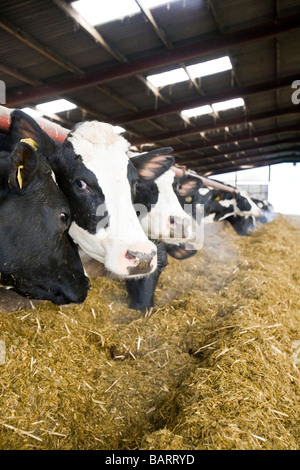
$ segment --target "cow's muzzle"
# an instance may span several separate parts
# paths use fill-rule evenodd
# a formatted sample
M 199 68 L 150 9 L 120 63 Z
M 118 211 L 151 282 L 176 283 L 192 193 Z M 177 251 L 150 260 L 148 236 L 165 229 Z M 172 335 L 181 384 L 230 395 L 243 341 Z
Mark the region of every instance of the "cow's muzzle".
M 137 251 L 127 250 L 125 257 L 128 260 L 129 264 L 127 268 L 129 275 L 133 275 L 146 274 L 150 273 L 153 267 L 151 263 L 156 255 L 156 251 L 154 250 L 149 253 L 145 253 Z

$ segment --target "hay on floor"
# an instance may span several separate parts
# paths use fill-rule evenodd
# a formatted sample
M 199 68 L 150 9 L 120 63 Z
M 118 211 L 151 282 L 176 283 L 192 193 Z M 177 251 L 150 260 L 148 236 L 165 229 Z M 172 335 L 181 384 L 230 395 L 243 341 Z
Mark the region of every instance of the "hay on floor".
M 185 261 L 172 260 L 161 276 L 156 294 L 156 307 L 144 315 L 127 308 L 127 295 L 124 283 L 101 276 L 93 280 L 93 287 L 84 305 L 56 306 L 48 302 L 33 303 L 13 311 L 0 313 L 0 344 L 6 355 L 0 355 L 0 449 L 159 449 L 299 449 L 299 427 L 300 298 L 300 226 L 297 221 L 280 215 L 274 222 L 261 227 L 249 237 L 240 237 L 228 226 L 216 224 L 207 229 L 204 247 L 196 256 Z

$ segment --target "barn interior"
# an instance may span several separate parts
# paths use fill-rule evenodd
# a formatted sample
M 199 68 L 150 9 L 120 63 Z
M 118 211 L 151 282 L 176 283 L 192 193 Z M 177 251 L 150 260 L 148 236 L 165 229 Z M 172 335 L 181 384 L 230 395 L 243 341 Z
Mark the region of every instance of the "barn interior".
M 299 162 L 299 115 L 298 98 L 300 58 L 298 49 L 299 39 L 299 4 L 298 0 L 278 1 L 225 1 L 180 0 L 165 2 L 151 2 L 156 6 L 149 8 L 146 1 L 127 2 L 134 7 L 134 12 L 125 17 L 121 10 L 119 18 L 106 20 L 102 12 L 103 6 L 98 1 L 98 16 L 87 0 L 80 2 L 87 5 L 87 12 L 76 2 L 62 0 L 41 2 L 12 0 L 0 3 L 1 78 L 6 85 L 6 107 L 37 109 L 43 104 L 59 99 L 66 99 L 74 109 L 58 112 L 55 107 L 42 113 L 70 130 L 76 122 L 94 119 L 111 123 L 124 129 L 124 136 L 138 149 L 167 146 L 173 147 L 177 162 L 205 175 L 209 175 L 283 162 Z
M 203 248 L 193 258 L 181 262 L 170 259 L 158 285 L 156 306 L 145 314 L 129 309 L 125 286 L 120 282 L 94 273 L 92 290 L 83 306 L 58 307 L 48 302 L 30 301 L 2 288 L 0 299 L 0 449 L 185 450 L 189 451 L 214 449 L 285 450 L 299 449 L 299 377 L 300 331 L 299 318 L 300 226 L 298 218 L 279 215 L 274 221 L 259 228 L 248 237 L 239 237 L 226 223 L 209 227 Z M 113 9 L 114 18 L 104 2 L 60 0 L 0 0 L 0 104 L 5 107 L 22 109 L 34 116 L 41 116 L 67 129 L 84 120 L 96 120 L 110 123 L 140 152 L 159 147 L 173 147 L 176 162 L 206 177 L 261 167 L 300 162 L 300 53 L 300 0 L 133 0 L 128 3 L 131 10 Z M 0 129 L 4 126 L 4 117 L 0 115 Z

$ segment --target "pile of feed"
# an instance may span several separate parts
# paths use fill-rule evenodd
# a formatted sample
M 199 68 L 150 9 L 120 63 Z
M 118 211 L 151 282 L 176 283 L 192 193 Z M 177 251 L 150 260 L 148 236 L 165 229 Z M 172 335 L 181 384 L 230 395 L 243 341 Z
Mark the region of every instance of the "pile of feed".
M 217 223 L 207 228 L 204 248 L 196 256 L 184 261 L 169 260 L 169 264 L 161 276 L 156 294 L 156 307 L 144 314 L 126 308 L 128 300 L 124 283 L 101 276 L 92 280 L 93 288 L 84 304 L 59 307 L 48 302 L 16 303 L 18 310 L 8 312 L 8 302 L 0 303 L 0 347 L 0 449 L 96 449 L 119 450 L 151 449 L 160 450 L 235 449 L 300 449 L 300 401 L 299 378 L 300 356 L 300 225 L 297 219 L 279 215 L 272 223 L 262 226 L 249 237 L 240 237 L 228 226 Z

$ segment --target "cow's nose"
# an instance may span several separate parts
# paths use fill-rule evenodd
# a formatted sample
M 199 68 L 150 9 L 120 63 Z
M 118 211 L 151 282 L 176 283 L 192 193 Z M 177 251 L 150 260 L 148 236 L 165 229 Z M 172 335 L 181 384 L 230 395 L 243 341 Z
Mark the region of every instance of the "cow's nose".
M 127 250 L 125 257 L 128 262 L 128 266 L 127 268 L 130 275 L 141 274 L 147 274 L 152 270 L 153 266 L 151 263 L 156 255 L 156 251 L 152 250 L 150 253 L 146 253 L 138 251 Z

